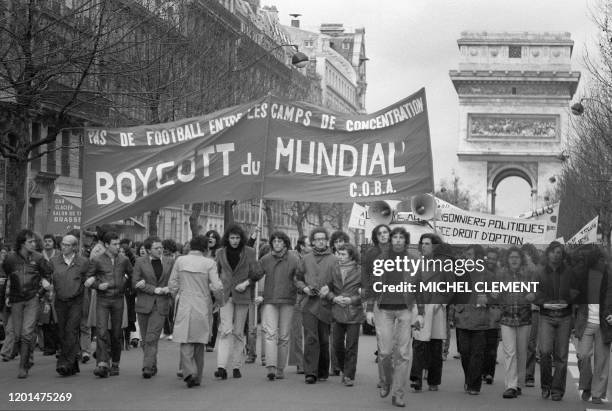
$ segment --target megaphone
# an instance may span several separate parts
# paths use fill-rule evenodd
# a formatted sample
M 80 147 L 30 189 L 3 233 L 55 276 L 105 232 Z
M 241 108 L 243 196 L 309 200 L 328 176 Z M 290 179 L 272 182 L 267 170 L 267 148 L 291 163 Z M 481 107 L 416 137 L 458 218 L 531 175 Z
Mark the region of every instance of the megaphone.
M 413 214 L 417 217 L 422 220 L 429 220 L 433 219 L 436 215 L 436 210 L 437 208 L 435 198 L 430 194 L 420 194 L 412 197 L 411 202 L 411 207 Z
M 368 211 L 368 215 L 371 220 L 377 225 L 382 224 L 389 224 L 393 220 L 394 208 L 395 205 L 389 202 L 385 201 L 375 201 L 370 204 Z
M 394 221 L 398 212 L 402 212 L 411 211 L 410 202 L 394 200 L 390 200 L 386 201 L 375 201 L 370 204 L 368 212 L 368 216 L 376 225 L 383 224 L 389 224 Z

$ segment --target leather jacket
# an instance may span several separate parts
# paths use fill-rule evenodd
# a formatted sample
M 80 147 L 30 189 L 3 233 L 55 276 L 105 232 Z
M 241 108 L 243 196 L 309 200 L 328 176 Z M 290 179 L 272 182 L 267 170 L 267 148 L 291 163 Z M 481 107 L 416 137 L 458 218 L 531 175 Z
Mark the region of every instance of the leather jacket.
M 40 297 L 44 294 L 44 290 L 41 285 L 42 278 L 44 278 L 50 281 L 52 272 L 52 267 L 44 257 L 40 253 L 34 252 L 25 258 L 19 253 L 12 253 L 7 255 L 3 265 L 3 269 L 8 279 L 9 288 L 7 290 L 7 294 L 10 303 L 27 301 L 36 296 Z

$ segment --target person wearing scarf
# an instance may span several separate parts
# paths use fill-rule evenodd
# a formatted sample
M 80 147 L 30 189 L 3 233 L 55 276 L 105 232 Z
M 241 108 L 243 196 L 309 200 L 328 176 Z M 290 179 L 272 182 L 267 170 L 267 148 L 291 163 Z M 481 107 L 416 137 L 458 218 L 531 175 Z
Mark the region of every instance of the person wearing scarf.
M 358 352 L 358 344 L 360 329 L 360 324 L 364 321 L 365 317 L 360 295 L 361 279 L 361 272 L 357 262 L 358 257 L 356 248 L 351 244 L 346 243 L 337 247 L 336 251 L 339 261 L 339 270 L 332 275 L 332 286 L 325 298 L 332 302 L 333 330 L 333 349 L 338 362 L 338 366 L 343 373 L 342 381 L 345 386 L 349 387 L 354 385 Z
M 262 326 L 265 338 L 264 344 L 267 369 L 267 378 L 271 381 L 284 378 L 284 369 L 287 364 L 289 348 L 289 339 L 297 291 L 295 283 L 301 260 L 293 253 L 288 252 L 291 246 L 289 237 L 282 230 L 271 233 L 270 240 L 272 248 L 271 252 L 262 257 L 260 261 L 265 277 L 262 312 Z

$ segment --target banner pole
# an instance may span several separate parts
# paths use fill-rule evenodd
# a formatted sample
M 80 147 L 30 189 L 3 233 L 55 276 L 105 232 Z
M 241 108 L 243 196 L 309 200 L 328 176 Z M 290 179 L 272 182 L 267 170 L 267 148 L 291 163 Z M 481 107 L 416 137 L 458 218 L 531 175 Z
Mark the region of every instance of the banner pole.
M 259 200 L 259 213 L 258 217 L 256 242 L 255 245 L 256 261 L 259 261 L 259 253 L 260 243 L 263 221 L 263 210 L 264 186 L 266 170 L 266 157 L 271 126 L 271 121 L 270 116 L 267 116 L 267 120 L 266 133 L 264 137 L 263 165 L 260 169 L 262 173 Z M 257 325 L 257 306 L 253 300 L 252 306 L 254 315 L 252 317 L 253 329 L 256 329 Z M 256 281 L 254 291 L 254 298 L 258 298 L 259 283 Z M 268 107 L 270 105 L 272 95 L 269 91 L 267 97 Z

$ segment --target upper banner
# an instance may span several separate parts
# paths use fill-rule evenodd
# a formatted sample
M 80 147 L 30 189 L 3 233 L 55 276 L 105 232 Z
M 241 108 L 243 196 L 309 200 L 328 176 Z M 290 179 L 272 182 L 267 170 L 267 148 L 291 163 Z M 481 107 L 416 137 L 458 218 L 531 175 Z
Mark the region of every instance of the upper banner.
M 413 195 L 433 191 L 433 171 L 425 89 L 421 90 L 405 99 L 372 115 L 351 115 L 338 113 L 302 102 L 286 101 L 272 96 L 203 116 L 162 124 L 115 129 L 86 129 L 85 141 L 83 197 L 83 222 L 85 226 L 126 218 L 169 205 L 207 201 L 240 200 L 259 198 L 296 201 L 333 202 L 366 202 L 384 199 L 408 199 Z

